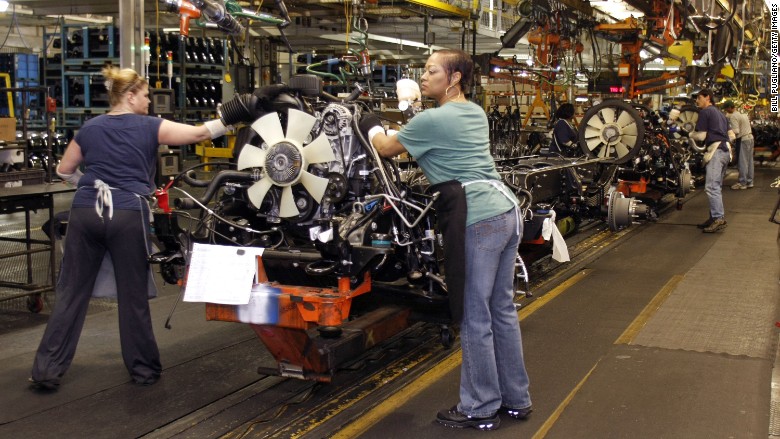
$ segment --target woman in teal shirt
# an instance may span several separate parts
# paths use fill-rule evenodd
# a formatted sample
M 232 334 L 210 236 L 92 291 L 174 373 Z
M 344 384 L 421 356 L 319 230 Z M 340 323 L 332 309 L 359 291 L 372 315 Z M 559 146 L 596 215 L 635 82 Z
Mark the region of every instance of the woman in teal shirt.
M 499 410 L 516 419 L 526 419 L 531 411 L 529 381 L 524 363 L 520 327 L 513 299 L 514 268 L 522 227 L 522 220 L 516 198 L 502 183 L 490 153 L 488 120 L 482 108 L 466 99 L 464 95 L 473 77 L 473 63 L 466 52 L 458 50 L 441 50 L 429 56 L 421 82 L 421 93 L 439 102 L 438 107 L 426 110 L 416 116 L 396 134 L 387 135 L 375 116 L 370 115 L 361 120 L 361 128 L 382 157 L 392 157 L 407 151 L 416 159 L 432 186 L 455 181 L 465 194 L 465 229 L 461 232 L 465 239 L 465 284 L 463 298 L 463 316 L 460 335 L 463 358 L 461 372 L 460 401 L 455 407 L 438 412 L 437 421 L 445 426 L 461 428 L 469 427 L 485 430 L 499 428 Z

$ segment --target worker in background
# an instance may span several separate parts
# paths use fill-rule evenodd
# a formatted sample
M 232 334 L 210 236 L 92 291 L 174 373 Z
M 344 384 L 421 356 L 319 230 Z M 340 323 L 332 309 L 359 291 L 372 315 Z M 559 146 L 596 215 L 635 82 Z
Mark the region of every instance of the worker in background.
M 551 154 L 556 154 L 568 157 L 573 157 L 581 155 L 581 152 L 578 141 L 578 133 L 574 123 L 575 108 L 573 104 L 569 103 L 564 103 L 556 110 L 555 115 L 556 121 L 553 130 L 552 138 L 549 149 Z
M 718 110 L 713 104 L 713 95 L 710 89 L 702 89 L 695 97 L 697 106 L 700 110 L 694 132 L 688 134 L 693 140 L 704 143 L 707 149 L 704 155 L 704 161 L 706 169 L 705 186 L 705 192 L 708 196 L 710 211 L 710 216 L 708 220 L 697 226 L 707 233 L 713 233 L 725 229 L 727 225 L 722 197 L 722 185 L 730 158 L 731 150 L 729 135 L 730 131 L 728 121 L 723 113 Z
M 463 250 L 466 255 L 460 258 L 465 276 L 465 284 L 462 301 L 450 309 L 461 307 L 463 313 L 460 334 L 463 359 L 461 368 L 460 403 L 437 414 L 437 422 L 449 427 L 491 430 L 500 427 L 499 411 L 515 419 L 526 419 L 532 411 L 528 377 L 524 363 L 520 326 L 513 300 L 514 267 L 523 223 L 516 197 L 502 182 L 490 153 L 488 121 L 484 109 L 465 98 L 473 76 L 473 64 L 469 55 L 459 50 L 440 50 L 428 57 L 421 80 L 422 95 L 436 100 L 439 107 L 421 112 L 397 133 L 388 135 L 375 115 L 368 114 L 359 121 L 361 129 L 381 157 L 392 157 L 407 151 L 415 158 L 435 190 L 441 193 L 436 217 L 458 224 L 445 230 L 445 260 L 459 261 L 453 254 Z M 447 265 L 446 281 L 450 292 L 450 275 L 458 275 Z M 448 239 L 453 231 L 459 240 Z M 466 246 L 458 250 L 457 243 Z
M 178 145 L 190 144 L 224 135 L 227 127 L 219 120 L 211 120 L 200 126 L 181 124 L 148 115 L 149 99 L 148 83 L 133 70 L 107 66 L 103 70 L 111 108 L 108 113 L 91 119 L 84 124 L 69 144 L 57 169 L 57 174 L 66 181 L 78 187 L 73 199 L 54 307 L 35 357 L 30 380 L 34 390 L 56 390 L 73 359 L 99 269 L 106 253 L 110 254 L 116 279 L 121 350 L 125 365 L 134 383 L 141 385 L 152 385 L 159 379 L 162 370 L 159 352 L 152 328 L 148 297 L 157 293 L 149 289 L 150 271 L 147 261 L 150 249 L 148 234 L 150 211 L 148 200 L 156 187 L 153 180 L 159 144 Z M 84 174 L 78 169 L 85 165 Z
M 722 107 L 727 114 L 731 130 L 735 133 L 736 138 L 735 142 L 738 159 L 738 165 L 739 175 L 738 182 L 730 187 L 734 190 L 741 190 L 753 188 L 754 164 L 754 139 L 750 122 L 747 115 L 741 112 L 736 111 L 736 107 L 733 101 L 727 100 Z

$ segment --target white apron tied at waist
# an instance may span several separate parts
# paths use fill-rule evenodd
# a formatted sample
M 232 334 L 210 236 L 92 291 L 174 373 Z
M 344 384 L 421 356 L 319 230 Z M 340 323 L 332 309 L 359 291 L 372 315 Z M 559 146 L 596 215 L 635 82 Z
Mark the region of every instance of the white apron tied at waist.
M 109 219 L 113 219 L 113 201 L 111 187 L 98 178 L 94 183 L 94 187 L 97 191 L 95 208 L 98 215 L 102 217 L 104 208 L 108 208 L 108 215 Z
M 515 198 L 511 196 L 506 187 L 502 182 L 495 180 L 476 180 L 462 183 L 462 188 L 477 183 L 484 183 L 488 184 L 496 189 L 510 201 L 514 207 L 514 211 L 516 216 L 517 221 L 516 228 L 516 235 L 520 236 L 521 225 L 523 220 L 522 214 Z

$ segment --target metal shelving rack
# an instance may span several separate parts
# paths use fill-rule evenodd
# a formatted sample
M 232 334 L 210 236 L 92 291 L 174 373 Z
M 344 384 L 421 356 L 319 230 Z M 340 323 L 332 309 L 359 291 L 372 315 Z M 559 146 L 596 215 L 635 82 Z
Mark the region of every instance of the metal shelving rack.
M 150 49 L 152 56 L 150 67 L 150 83 L 154 84 L 157 79 L 157 68 L 159 64 L 161 74 L 160 79 L 164 86 L 167 87 L 167 51 L 173 51 L 173 87 L 177 108 L 177 117 L 179 121 L 192 123 L 210 119 L 216 114 L 216 106 L 226 98 L 224 90 L 224 78 L 226 69 L 224 61 L 227 57 L 227 41 L 219 38 L 210 38 L 212 44 L 204 44 L 205 37 L 187 37 L 183 39 L 176 33 L 161 33 L 158 41 L 157 33 L 152 35 Z M 197 88 L 207 89 L 208 101 L 202 100 L 203 96 L 194 97 Z M 156 59 L 157 47 L 161 40 L 160 59 Z M 216 51 L 203 57 L 203 52 Z M 203 90 L 197 94 L 202 95 Z
M 105 90 L 102 84 L 101 70 L 105 64 L 119 65 L 118 40 L 118 29 L 113 25 L 94 27 L 80 25 L 66 24 L 61 26 L 61 57 L 62 103 L 61 118 L 58 124 L 63 127 L 73 128 L 81 126 L 85 120 L 96 115 L 106 113 L 109 109 L 107 95 L 102 99 Z M 95 36 L 97 37 L 100 44 L 96 44 Z M 80 87 L 81 91 L 75 91 Z

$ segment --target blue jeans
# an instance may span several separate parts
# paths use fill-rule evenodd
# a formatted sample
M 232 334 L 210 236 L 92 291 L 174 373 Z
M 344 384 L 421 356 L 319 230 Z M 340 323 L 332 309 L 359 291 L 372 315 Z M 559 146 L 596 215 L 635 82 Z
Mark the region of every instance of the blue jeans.
M 466 230 L 466 279 L 464 303 L 465 309 L 460 333 L 462 356 L 459 411 L 469 416 L 482 417 L 493 416 L 501 406 L 518 409 L 530 407 L 529 380 L 524 363 L 521 334 L 517 312 L 513 302 L 514 292 L 513 288 L 514 268 L 519 242 L 517 216 L 513 208 L 507 212 L 469 226 Z M 522 236 L 522 221 L 519 229 Z
M 754 163 L 753 159 L 754 149 L 754 140 L 752 137 L 748 139 L 742 138 L 740 145 L 739 159 L 738 163 L 739 177 L 738 182 L 743 185 L 753 185 L 754 169 Z
M 714 154 L 710 161 L 706 164 L 705 191 L 709 200 L 711 218 L 723 218 L 725 214 L 722 197 L 722 186 L 729 160 L 729 153 L 719 148 Z

